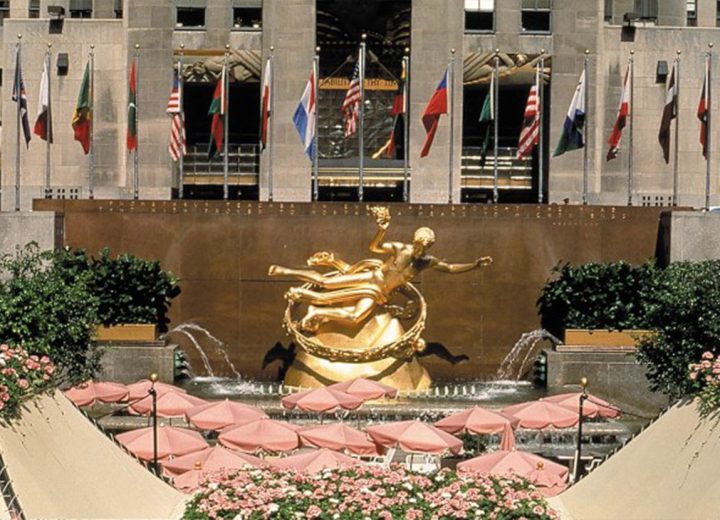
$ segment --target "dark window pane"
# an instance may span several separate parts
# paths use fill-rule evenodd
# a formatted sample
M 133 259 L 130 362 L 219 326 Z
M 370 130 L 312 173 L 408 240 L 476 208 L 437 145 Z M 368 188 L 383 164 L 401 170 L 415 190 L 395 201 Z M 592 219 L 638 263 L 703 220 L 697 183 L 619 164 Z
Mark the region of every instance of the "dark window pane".
M 178 7 L 177 12 L 176 27 L 205 27 L 205 8 L 182 7 Z
M 529 32 L 550 32 L 550 11 L 535 11 L 527 10 L 522 12 L 522 30 Z
M 261 29 L 262 25 L 262 8 L 244 7 L 235 7 L 233 10 L 233 28 L 246 28 Z
M 470 11 L 465 11 L 465 29 L 469 31 L 494 31 L 494 12 Z

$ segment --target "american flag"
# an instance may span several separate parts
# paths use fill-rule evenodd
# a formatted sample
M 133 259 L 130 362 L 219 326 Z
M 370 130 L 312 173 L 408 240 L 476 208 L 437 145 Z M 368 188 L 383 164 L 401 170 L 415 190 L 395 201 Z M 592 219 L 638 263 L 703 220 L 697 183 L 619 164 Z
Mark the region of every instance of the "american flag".
M 182 156 L 186 155 L 186 142 L 184 120 L 181 104 L 181 87 L 179 75 L 175 69 L 172 89 L 166 111 L 172 117 L 171 128 L 171 135 L 168 149 L 170 154 L 174 161 L 179 161 Z
M 360 58 L 358 58 L 354 68 L 352 77 L 341 109 L 344 115 L 345 127 L 345 137 L 349 137 L 357 132 L 357 124 L 361 99 L 360 77 Z
M 537 89 L 537 83 L 531 87 L 529 94 L 525 110 L 523 123 L 520 134 L 517 155 L 518 159 L 531 155 L 533 147 L 539 143 L 539 138 L 540 116 Z

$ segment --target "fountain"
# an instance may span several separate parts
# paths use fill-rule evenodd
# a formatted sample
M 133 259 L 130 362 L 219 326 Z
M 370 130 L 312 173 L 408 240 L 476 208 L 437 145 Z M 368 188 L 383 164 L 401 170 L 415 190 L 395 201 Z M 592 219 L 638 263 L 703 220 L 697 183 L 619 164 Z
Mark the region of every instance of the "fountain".
M 555 344 L 562 344 L 562 342 L 544 329 L 538 329 L 522 334 L 521 336 L 510 351 L 503 360 L 497 372 L 496 379 L 499 381 L 519 381 L 524 374 L 526 366 L 540 341 L 544 340 L 548 340 Z M 517 361 L 522 358 L 522 362 L 518 364 Z
M 234 375 L 237 380 L 242 379 L 242 375 L 239 373 L 227 354 L 224 343 L 203 327 L 191 322 L 185 322 L 175 327 L 166 333 L 164 337 L 169 337 L 171 334 L 176 333 L 182 334 L 189 339 L 191 343 L 199 354 L 208 377 L 217 378 L 210 363 L 207 354 L 198 341 L 193 332 L 198 332 L 202 334 L 211 341 L 215 348 L 223 358 L 227 366 Z

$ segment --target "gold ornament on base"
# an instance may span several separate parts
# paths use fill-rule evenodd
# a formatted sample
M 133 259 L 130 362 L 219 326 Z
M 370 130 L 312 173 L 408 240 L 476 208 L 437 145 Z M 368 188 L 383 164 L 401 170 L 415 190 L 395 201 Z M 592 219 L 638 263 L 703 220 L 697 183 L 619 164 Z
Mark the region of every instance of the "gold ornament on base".
M 288 302 L 284 317 L 284 326 L 300 350 L 285 377 L 285 384 L 292 386 L 315 387 L 360 377 L 377 380 L 403 390 L 420 390 L 429 387 L 431 379 L 415 355 L 425 349 L 425 342 L 421 337 L 425 325 L 427 308 L 425 300 L 411 281 L 422 270 L 429 268 L 448 273 L 460 273 L 491 264 L 493 258 L 483 257 L 471 263 L 450 264 L 426 253 L 436 240 L 433 230 L 424 226 L 416 230 L 411 244 L 383 241 L 391 219 L 388 207 L 374 207 L 369 210 L 376 220 L 379 229 L 368 247 L 372 253 L 386 255 L 387 259 L 368 258 L 351 265 L 328 252 L 317 252 L 307 260 L 308 269 L 295 269 L 272 265 L 269 269 L 268 276 L 291 277 L 305 283 L 301 287 L 291 287 L 285 295 Z

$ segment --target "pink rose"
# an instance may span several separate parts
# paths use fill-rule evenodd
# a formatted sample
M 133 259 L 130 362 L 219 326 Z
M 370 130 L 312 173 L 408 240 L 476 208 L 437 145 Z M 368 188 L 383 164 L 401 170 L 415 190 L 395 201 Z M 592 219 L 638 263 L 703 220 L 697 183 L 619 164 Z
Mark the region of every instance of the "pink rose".
M 702 359 L 707 359 L 705 360 L 713 359 L 714 357 L 713 353 L 709 351 L 707 351 L 702 354 Z
M 8 351 L 9 347 L 7 344 L 4 344 L 0 345 L 0 351 L 4 351 L 2 352 Z
M 29 382 L 25 379 L 20 379 L 18 382 L 18 386 L 22 389 L 27 389 L 29 386 Z
M 535 505 L 533 509 L 533 513 L 537 514 L 535 515 L 540 515 L 545 513 L 545 511 L 543 507 L 539 505 Z

